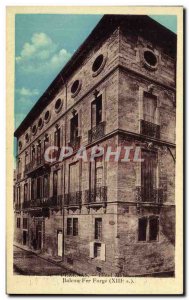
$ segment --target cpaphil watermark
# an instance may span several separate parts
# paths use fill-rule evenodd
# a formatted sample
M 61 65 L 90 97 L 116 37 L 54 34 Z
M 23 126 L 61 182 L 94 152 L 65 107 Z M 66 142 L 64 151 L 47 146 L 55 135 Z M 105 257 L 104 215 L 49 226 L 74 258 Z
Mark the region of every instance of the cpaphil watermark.
M 73 148 L 69 146 L 62 147 L 60 148 L 56 146 L 49 146 L 45 151 L 44 157 L 46 162 L 53 163 L 57 162 L 61 162 L 66 159 L 74 155 L 75 155 L 74 159 L 75 161 L 80 160 L 84 162 L 92 162 L 99 158 L 103 157 L 106 162 L 143 162 L 144 160 L 141 156 L 141 147 L 137 146 L 108 146 L 104 147 L 96 145 L 87 150 L 86 147 L 82 147 L 78 149 L 76 153 L 75 152 Z

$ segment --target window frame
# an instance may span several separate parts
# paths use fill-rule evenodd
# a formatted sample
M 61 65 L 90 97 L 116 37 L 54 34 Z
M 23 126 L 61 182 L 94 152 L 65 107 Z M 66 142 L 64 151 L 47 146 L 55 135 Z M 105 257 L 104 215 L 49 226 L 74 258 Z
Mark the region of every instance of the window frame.
M 95 218 L 94 227 L 94 239 L 97 240 L 102 240 L 102 218 Z
M 23 229 L 28 230 L 28 218 L 23 217 L 23 223 L 22 221 L 23 225 Z M 26 226 L 25 227 L 25 225 L 26 225 Z
M 67 218 L 66 225 L 66 230 L 67 236 L 77 237 L 79 234 L 79 222 L 78 218 Z
M 20 229 L 21 227 L 21 218 L 19 217 L 17 217 L 17 228 Z
M 148 243 L 159 242 L 160 225 L 160 216 L 158 215 L 151 215 L 147 216 L 142 216 L 138 218 L 138 225 L 137 238 L 137 242 L 140 243 Z M 147 224 L 146 227 L 146 240 L 139 240 L 139 220 L 141 220 L 142 219 L 146 219 Z M 150 237 L 150 220 L 153 220 L 151 219 L 156 219 L 157 221 L 157 236 L 156 240 L 151 240 Z

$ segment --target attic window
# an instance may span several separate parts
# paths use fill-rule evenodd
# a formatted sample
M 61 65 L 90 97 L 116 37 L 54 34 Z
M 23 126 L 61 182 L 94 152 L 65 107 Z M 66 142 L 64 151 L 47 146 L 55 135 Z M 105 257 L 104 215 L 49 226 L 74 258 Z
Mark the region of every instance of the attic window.
M 55 111 L 58 112 L 61 110 L 63 103 L 61 99 L 60 98 L 56 100 L 55 107 Z
M 22 142 L 20 140 L 18 145 L 20 150 L 22 149 Z
M 157 57 L 154 53 L 154 52 L 148 49 L 146 50 L 145 50 L 143 54 L 144 62 L 147 67 L 151 69 L 155 69 L 157 67 L 157 63 L 158 63 Z
M 81 81 L 79 80 L 75 80 L 71 87 L 72 98 L 73 97 L 75 97 L 79 92 L 81 88 Z
M 95 60 L 92 66 L 93 76 L 93 77 L 98 75 L 102 70 L 104 67 L 106 60 L 103 54 L 100 54 Z
M 35 135 L 37 130 L 37 129 L 36 125 L 33 125 L 32 130 L 32 134 Z
M 40 130 L 43 126 L 43 121 L 41 117 L 38 122 L 38 127 Z
M 50 112 L 49 111 L 50 110 L 46 111 L 44 118 L 44 119 L 46 123 L 50 120 Z
M 29 135 L 30 134 L 26 133 L 25 138 L 26 142 L 30 141 L 29 140 Z

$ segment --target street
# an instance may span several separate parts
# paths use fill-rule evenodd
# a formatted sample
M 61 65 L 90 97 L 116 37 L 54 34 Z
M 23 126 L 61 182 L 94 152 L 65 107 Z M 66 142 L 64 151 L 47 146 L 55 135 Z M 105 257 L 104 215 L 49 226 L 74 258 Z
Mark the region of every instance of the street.
M 45 259 L 40 257 L 33 253 L 22 249 L 16 246 L 14 246 L 14 274 L 17 275 L 36 275 L 40 276 L 65 275 L 74 275 L 74 273 L 69 271 L 64 268 L 57 265 L 56 264 Z

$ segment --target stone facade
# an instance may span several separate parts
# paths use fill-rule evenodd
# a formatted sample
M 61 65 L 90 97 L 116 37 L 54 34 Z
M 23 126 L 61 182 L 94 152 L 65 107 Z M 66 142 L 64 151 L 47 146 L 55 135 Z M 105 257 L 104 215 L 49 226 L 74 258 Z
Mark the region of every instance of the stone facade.
M 176 105 L 175 92 L 176 36 L 146 16 L 104 16 L 98 25 L 57 77 L 15 132 L 18 141 L 17 172 L 15 187 L 15 241 L 56 258 L 62 259 L 62 264 L 80 274 L 97 275 L 101 274 L 110 275 L 145 276 L 162 273 L 172 274 L 174 269 L 175 215 L 175 137 Z M 150 163 L 134 162 L 106 161 L 104 156 L 94 163 L 74 159 L 79 146 L 86 146 L 88 153 L 95 144 L 104 148 L 127 145 L 140 148 Z M 71 145 L 74 150 L 74 154 L 60 162 L 48 163 L 44 162 L 44 150 L 51 145 L 61 147 Z M 156 33 L 156 38 L 150 34 L 150 30 Z M 147 191 L 147 186 L 154 187 Z M 93 106 L 96 110 L 94 118 Z M 147 34 L 146 28 L 151 28 Z

